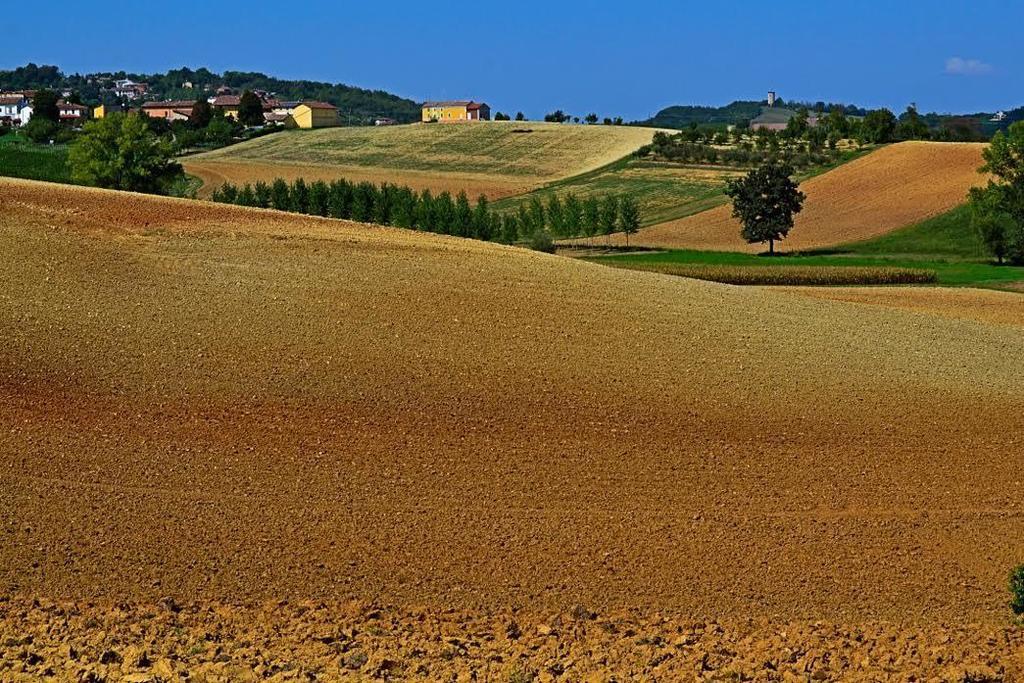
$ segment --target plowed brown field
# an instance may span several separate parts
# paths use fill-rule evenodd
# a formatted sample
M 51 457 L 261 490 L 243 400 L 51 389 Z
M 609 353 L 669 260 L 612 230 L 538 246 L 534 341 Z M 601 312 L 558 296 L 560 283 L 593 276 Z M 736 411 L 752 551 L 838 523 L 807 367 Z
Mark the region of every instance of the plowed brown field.
M 984 144 L 906 142 L 887 146 L 803 183 L 800 188 L 808 195 L 803 210 L 796 218 L 790 236 L 775 247 L 790 251 L 819 248 L 868 239 L 940 214 L 963 202 L 969 189 L 985 181 L 979 172 Z M 692 216 L 643 229 L 629 241 L 634 244 L 662 247 L 759 252 L 765 250 L 767 245 L 748 245 L 739 236 L 740 225 L 732 216 L 731 205 L 724 205 Z M 624 243 L 623 235 L 615 235 L 619 243 Z
M 482 243 L 272 212 L 0 179 L 0 597 L 0 621 L 9 635 L 0 646 L 0 679 L 37 675 L 45 666 L 137 670 L 124 650 L 130 642 L 150 649 L 151 669 L 225 663 L 278 674 L 321 659 L 323 679 L 333 670 L 437 679 L 451 669 L 506 681 L 516 666 L 551 677 L 613 671 L 620 677 L 673 679 L 725 675 L 730 665 L 780 679 L 782 670 L 830 677 L 982 666 L 1008 677 L 1020 672 L 1020 632 L 1008 627 L 1006 573 L 1024 560 L 1024 365 L 1024 337 L 1017 328 L 622 270 Z M 321 602 L 277 609 L 278 628 L 230 608 L 280 600 Z M 349 600 L 375 602 L 396 612 L 344 612 Z
M 1024 327 L 1024 295 L 1009 292 L 968 288 L 958 289 L 934 287 L 794 287 L 777 289 L 796 294 L 814 298 L 849 302 L 924 313 L 961 320 L 974 320 L 987 323 Z

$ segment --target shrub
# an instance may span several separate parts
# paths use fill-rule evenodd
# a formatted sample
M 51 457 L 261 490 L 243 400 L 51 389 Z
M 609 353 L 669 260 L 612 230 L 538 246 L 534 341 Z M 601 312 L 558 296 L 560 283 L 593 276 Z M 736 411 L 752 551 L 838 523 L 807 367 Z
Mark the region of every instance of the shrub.
M 533 250 L 548 253 L 555 253 L 555 245 L 549 233 L 545 230 L 541 229 L 534 232 L 529 241 L 529 248 Z
M 1020 616 L 1024 616 L 1024 565 L 1020 565 L 1013 570 L 1010 575 L 1009 586 L 1011 594 L 1011 599 L 1010 606 L 1015 615 Z
M 33 117 L 29 121 L 22 129 L 25 135 L 34 142 L 39 143 L 46 143 L 56 138 L 59 131 L 59 125 L 47 119 L 40 117 Z

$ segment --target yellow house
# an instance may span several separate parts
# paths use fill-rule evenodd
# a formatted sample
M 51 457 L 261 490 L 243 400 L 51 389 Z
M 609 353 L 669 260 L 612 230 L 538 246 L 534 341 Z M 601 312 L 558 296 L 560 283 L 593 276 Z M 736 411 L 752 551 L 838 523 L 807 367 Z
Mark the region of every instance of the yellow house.
M 422 106 L 422 122 L 456 122 L 490 120 L 490 107 L 483 103 L 478 103 L 471 101 L 445 101 L 425 102 Z
M 311 101 L 299 103 L 292 111 L 291 115 L 296 125 L 300 128 L 306 129 L 337 126 L 340 122 L 338 117 L 337 108 L 328 103 Z
M 122 109 L 119 105 L 113 104 L 101 104 L 93 109 L 93 118 L 97 119 L 101 119 L 113 113 L 122 111 Z

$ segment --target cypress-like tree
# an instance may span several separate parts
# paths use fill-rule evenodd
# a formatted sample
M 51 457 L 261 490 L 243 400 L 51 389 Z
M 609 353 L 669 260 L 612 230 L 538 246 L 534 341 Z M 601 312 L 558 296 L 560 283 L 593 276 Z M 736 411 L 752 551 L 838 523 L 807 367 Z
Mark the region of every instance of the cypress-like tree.
M 235 203 L 241 206 L 255 206 L 255 196 L 252 188 L 249 183 L 245 183 L 238 192 L 235 199 Z
M 618 226 L 619 204 L 618 199 L 615 195 L 609 194 L 601 201 L 600 210 L 600 217 L 599 221 L 601 233 L 609 236 L 615 232 Z
M 491 240 L 494 232 L 492 226 L 492 218 L 490 214 L 488 201 L 485 195 L 481 194 L 478 199 L 473 212 L 472 225 L 472 235 L 478 239 L 485 240 Z
M 247 90 L 240 97 L 238 112 L 238 120 L 242 125 L 249 126 L 259 126 L 264 124 L 263 104 L 259 97 L 252 92 Z
M 415 192 L 406 185 L 397 189 L 395 193 L 393 210 L 392 215 L 392 224 L 397 227 L 406 228 L 414 228 L 415 224 L 416 216 L 417 197 Z
M 595 195 L 586 198 L 583 204 L 583 222 L 582 229 L 584 234 L 589 238 L 591 238 L 598 233 L 600 221 L 600 209 L 598 200 Z
M 639 231 L 641 220 L 639 206 L 635 198 L 628 194 L 623 196 L 619 203 L 619 228 L 625 235 L 627 247 L 628 245 L 629 236 Z
M 271 193 L 270 188 L 265 181 L 260 180 L 254 184 L 253 189 L 255 200 L 255 206 L 262 208 L 268 208 L 271 203 Z
M 569 193 L 566 197 L 563 209 L 563 226 L 565 235 L 574 237 L 580 234 L 583 221 L 583 209 L 582 205 L 574 193 Z
M 452 233 L 462 237 L 469 237 L 473 236 L 473 218 L 472 209 L 465 191 L 460 191 L 456 199 L 454 215 L 454 225 Z
M 449 192 L 445 191 L 438 195 L 434 203 L 434 211 L 436 231 L 442 234 L 452 234 L 455 221 L 455 204 Z
M 515 214 L 504 214 L 501 218 L 501 241 L 507 244 L 513 244 L 519 239 L 519 222 Z
M 270 206 L 275 209 L 285 211 L 292 211 L 292 205 L 289 188 L 287 182 L 281 178 L 276 178 L 271 185 L 270 194 Z
M 329 188 L 323 180 L 317 180 L 309 185 L 308 202 L 308 213 L 319 216 L 328 216 Z
M 299 213 L 308 213 L 308 188 L 303 178 L 297 178 L 292 184 L 289 192 L 290 200 L 290 210 Z
M 225 182 L 220 188 L 221 201 L 228 203 L 235 203 L 238 193 L 238 189 L 231 182 Z
M 329 186 L 328 215 L 334 218 L 342 219 L 346 219 L 350 218 L 352 190 L 350 183 L 342 179 L 333 181 Z
M 429 189 L 425 189 L 421 194 L 417 202 L 414 227 L 420 230 L 424 231 L 435 232 L 434 214 L 434 199 L 432 194 Z
M 553 194 L 550 198 L 546 210 L 547 224 L 553 235 L 557 237 L 564 236 L 566 233 L 564 221 L 564 209 L 563 204 L 557 194 Z
M 530 201 L 528 207 L 528 225 L 529 229 L 527 235 L 532 235 L 537 232 L 545 229 L 546 221 L 546 212 L 544 206 L 539 197 L 533 196 Z

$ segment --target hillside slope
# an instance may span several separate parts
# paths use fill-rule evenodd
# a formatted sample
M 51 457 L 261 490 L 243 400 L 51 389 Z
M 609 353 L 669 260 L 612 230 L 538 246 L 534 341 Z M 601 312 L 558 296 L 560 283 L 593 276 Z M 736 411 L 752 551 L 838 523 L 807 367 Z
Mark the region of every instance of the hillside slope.
M 796 619 L 1003 620 L 1005 575 L 1024 543 L 1019 434 L 1024 430 L 1024 340 L 1015 328 L 626 271 L 482 243 L 273 212 L 2 179 L 0 231 L 0 510 L 7 540 L 0 547 L 0 593 L 56 598 L 242 600 L 361 598 L 405 605 L 506 609 L 514 606 L 675 609 L 691 614 Z
M 872 238 L 942 213 L 963 202 L 969 189 L 984 182 L 984 176 L 977 172 L 982 163 L 983 144 L 905 142 L 887 146 L 803 183 L 800 188 L 808 195 L 803 210 L 798 216 L 789 237 L 775 248 L 790 251 L 812 249 Z M 725 205 L 686 218 L 648 227 L 631 239 L 631 243 L 670 248 L 685 248 L 759 252 L 766 249 L 766 245 L 747 245 L 739 236 L 740 225 L 731 215 L 731 206 Z
M 224 179 L 239 182 L 281 177 L 338 178 L 407 184 L 418 189 L 465 191 L 495 198 L 517 193 L 547 182 L 595 169 L 625 156 L 650 141 L 655 130 L 637 127 L 564 125 L 535 122 L 483 122 L 471 124 L 417 124 L 406 126 L 339 128 L 279 133 L 188 158 L 185 169 L 205 180 L 207 192 Z

